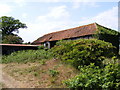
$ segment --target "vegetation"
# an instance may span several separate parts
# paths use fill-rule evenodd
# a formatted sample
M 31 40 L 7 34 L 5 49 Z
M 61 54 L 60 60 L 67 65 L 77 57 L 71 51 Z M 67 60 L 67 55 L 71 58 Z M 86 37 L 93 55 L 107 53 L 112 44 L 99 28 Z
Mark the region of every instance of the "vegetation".
M 23 41 L 22 38 L 16 35 L 8 35 L 3 37 L 5 38 L 2 40 L 2 43 L 11 44 L 22 44 Z
M 57 45 L 50 50 L 52 53 L 53 57 L 60 59 L 65 62 L 70 63 L 77 68 L 80 65 L 89 65 L 91 63 L 96 63 L 94 64 L 100 66 L 102 65 L 102 61 L 107 57 L 112 57 L 114 54 L 113 50 L 115 47 L 110 43 L 95 39 L 79 39 L 81 40 L 67 41 L 61 41 L 57 43 Z
M 117 58 L 114 52 L 115 47 L 110 43 L 95 39 L 80 39 L 82 40 L 78 40 L 70 41 L 72 40 L 66 41 L 61 41 L 57 42 L 57 45 L 49 50 L 42 48 L 44 47 L 40 45 L 39 50 L 27 50 L 15 52 L 10 55 L 6 56 L 3 56 L 2 64 L 3 63 L 8 63 L 8 65 L 4 68 L 9 70 L 7 70 L 7 72 L 19 80 L 19 78 L 23 79 L 23 82 L 27 77 L 27 82 L 30 82 L 32 85 L 36 83 L 35 87 L 41 87 L 39 88 L 46 87 L 59 87 L 66 88 L 66 87 L 78 90 L 79 89 L 87 90 L 94 89 L 108 89 L 112 90 L 114 89 L 119 90 L 120 88 L 120 66 L 119 62 L 120 62 Z M 66 65 L 70 65 L 69 67 Z M 19 67 L 22 66 L 23 64 L 23 67 Z M 65 62 L 65 64 L 62 63 Z
M 0 19 L 1 23 L 0 21 L 0 29 L 2 30 L 2 34 L 3 36 L 8 35 L 14 34 L 12 33 L 14 32 L 18 32 L 16 33 L 20 32 L 17 30 L 20 28 L 26 28 L 27 27 L 26 24 L 21 23 L 18 19 L 14 19 L 13 17 L 2 16 Z
M 120 33 L 117 31 L 107 28 L 97 24 L 98 32 L 96 33 L 101 34 L 105 34 L 114 35 L 118 36 Z
M 14 52 L 10 55 L 1 57 L 4 59 L 2 59 L 2 63 L 9 63 L 14 62 L 21 63 L 34 62 L 39 62 L 43 60 L 45 60 L 49 58 L 50 60 L 51 56 L 50 53 L 48 51 L 42 50 L 26 50 L 22 51 Z
M 49 72 L 52 77 L 54 77 L 58 74 L 60 73 L 56 70 L 51 70 L 50 68 Z
M 15 32 L 19 33 L 18 29 L 23 28 L 27 28 L 26 24 L 22 23 L 17 19 L 15 19 L 12 17 L 11 17 L 4 16 L 0 17 L 0 30 L 2 30 L 2 38 L 3 42 L 1 43 L 10 43 L 11 45 L 11 43 L 15 44 L 18 43 L 22 43 L 23 39 L 22 41 L 22 38 L 15 34 L 13 33 Z
M 90 64 L 90 65 L 82 67 L 78 67 L 80 68 L 80 74 L 71 79 L 67 80 L 64 82 L 69 88 L 73 88 L 77 90 L 82 89 L 82 90 L 99 89 L 105 89 L 114 90 L 118 89 L 116 90 L 120 89 L 120 64 L 110 64 L 104 67 L 105 68 L 101 68 L 98 66 L 93 65 L 95 64 Z
M 103 41 L 113 43 L 111 44 L 117 48 L 115 49 L 114 50 L 114 51 L 117 55 L 119 51 L 119 42 L 120 32 L 107 28 L 102 26 L 98 24 L 97 23 L 97 27 L 98 31 L 97 29 L 95 36 L 94 34 L 93 37 L 100 40 L 105 40 Z

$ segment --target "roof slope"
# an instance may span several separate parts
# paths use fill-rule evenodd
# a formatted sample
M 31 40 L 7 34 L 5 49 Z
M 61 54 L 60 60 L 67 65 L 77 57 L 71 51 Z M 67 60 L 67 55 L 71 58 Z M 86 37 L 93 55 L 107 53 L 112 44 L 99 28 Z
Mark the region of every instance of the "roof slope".
M 92 24 L 85 25 L 73 28 L 60 31 L 47 34 L 46 34 L 43 36 L 34 41 L 33 44 L 36 44 L 48 41 L 54 41 L 59 40 L 72 38 L 77 37 L 88 35 L 92 35 L 95 34 L 96 29 L 97 31 L 96 23 L 92 23 Z

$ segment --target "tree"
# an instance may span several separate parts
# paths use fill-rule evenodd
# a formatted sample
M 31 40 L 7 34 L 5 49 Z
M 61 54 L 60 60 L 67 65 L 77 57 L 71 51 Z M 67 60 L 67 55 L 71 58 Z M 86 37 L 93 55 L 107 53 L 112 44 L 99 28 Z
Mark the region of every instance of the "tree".
M 22 23 L 17 19 L 15 19 L 12 17 L 2 16 L 0 19 L 0 29 L 2 30 L 2 34 L 3 36 L 6 35 L 10 35 L 14 33 L 12 32 L 16 32 L 19 33 L 18 29 L 21 28 L 27 28 L 26 24 Z
M 3 43 L 9 44 L 7 43 L 12 44 L 22 44 L 23 41 L 22 38 L 16 35 L 8 35 L 4 36 L 4 39 L 2 40 L 2 44 Z
M 23 42 L 22 38 L 14 34 L 14 32 L 19 33 L 18 29 L 19 30 L 21 28 L 27 28 L 26 24 L 22 23 L 17 19 L 15 19 L 12 17 L 11 17 L 4 16 L 0 17 L 0 29 L 2 32 L 2 37 L 3 43 L 7 43 L 5 42 L 9 43 L 7 42 L 12 43 L 19 43 Z M 16 41 L 17 40 L 19 41 Z

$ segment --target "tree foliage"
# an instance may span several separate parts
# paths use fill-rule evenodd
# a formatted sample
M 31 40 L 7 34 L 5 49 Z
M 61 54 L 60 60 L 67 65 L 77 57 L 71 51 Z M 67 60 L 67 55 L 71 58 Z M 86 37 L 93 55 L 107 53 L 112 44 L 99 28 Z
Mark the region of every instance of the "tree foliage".
M 3 36 L 8 35 L 14 34 L 12 33 L 14 32 L 18 32 L 16 33 L 20 32 L 17 30 L 20 28 L 27 28 L 26 24 L 22 23 L 17 19 L 15 19 L 12 17 L 2 16 L 0 19 L 0 29 L 2 30 L 2 34 Z
M 19 33 L 18 29 L 19 30 L 21 28 L 27 28 L 26 24 L 20 22 L 19 20 L 12 17 L 2 16 L 0 19 L 0 29 L 2 33 L 2 43 L 17 44 L 21 44 L 23 41 L 21 37 L 15 34 L 14 33 L 14 32 Z
M 22 38 L 16 35 L 8 35 L 4 36 L 4 39 L 2 41 L 2 43 L 9 44 L 22 44 L 23 41 Z

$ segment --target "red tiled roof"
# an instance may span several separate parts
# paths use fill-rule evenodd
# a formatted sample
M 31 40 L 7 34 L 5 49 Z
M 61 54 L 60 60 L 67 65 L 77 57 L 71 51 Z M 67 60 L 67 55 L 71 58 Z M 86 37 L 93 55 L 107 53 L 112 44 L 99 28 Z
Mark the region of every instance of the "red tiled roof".
M 47 34 L 39 38 L 33 42 L 33 44 L 37 44 L 48 41 L 54 41 L 59 40 L 72 38 L 77 37 L 88 35 L 92 35 L 95 34 L 96 29 L 97 31 L 96 23 L 92 23 L 92 24 L 85 25 L 73 28 L 65 30 L 60 31 Z
M 28 46 L 35 47 L 40 45 L 31 45 L 19 44 L 0 44 L 0 46 Z

